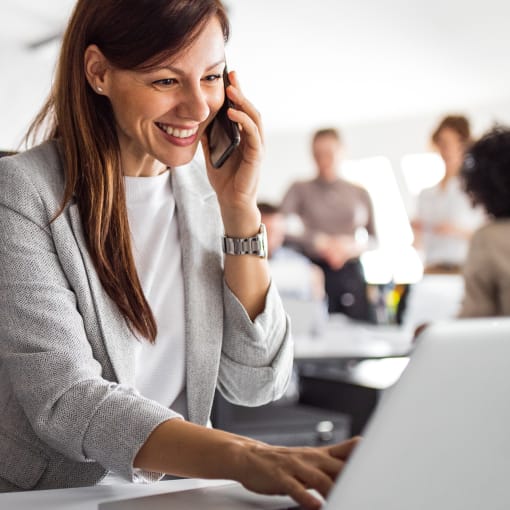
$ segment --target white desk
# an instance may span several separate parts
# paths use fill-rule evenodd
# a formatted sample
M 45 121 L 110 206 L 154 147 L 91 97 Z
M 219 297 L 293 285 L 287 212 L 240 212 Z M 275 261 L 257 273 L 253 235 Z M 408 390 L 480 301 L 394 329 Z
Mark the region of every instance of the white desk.
M 165 481 L 152 484 L 123 484 L 107 486 L 96 486 L 80 488 L 17 492 L 0 494 L 0 510 L 97 510 L 99 503 L 172 492 L 181 491 L 210 486 L 231 484 L 231 481 L 217 480 L 186 479 L 186 480 Z
M 342 317 L 332 316 L 324 327 L 320 334 L 315 336 L 307 335 L 294 335 L 295 347 L 295 359 L 359 358 L 363 359 L 392 357 L 408 355 L 412 347 L 413 332 L 408 328 L 395 325 L 372 325 L 352 322 Z

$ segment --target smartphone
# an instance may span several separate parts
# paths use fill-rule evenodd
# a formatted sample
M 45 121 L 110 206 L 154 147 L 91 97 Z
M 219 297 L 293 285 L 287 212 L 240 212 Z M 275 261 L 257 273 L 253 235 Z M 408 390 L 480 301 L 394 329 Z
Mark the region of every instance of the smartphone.
M 240 143 L 240 133 L 238 124 L 230 120 L 227 115 L 228 108 L 233 106 L 231 101 L 228 98 L 225 91 L 225 101 L 215 117 L 208 126 L 207 130 L 208 144 L 211 163 L 214 168 L 220 168 Z M 224 89 L 226 89 L 230 83 L 226 67 L 223 74 Z

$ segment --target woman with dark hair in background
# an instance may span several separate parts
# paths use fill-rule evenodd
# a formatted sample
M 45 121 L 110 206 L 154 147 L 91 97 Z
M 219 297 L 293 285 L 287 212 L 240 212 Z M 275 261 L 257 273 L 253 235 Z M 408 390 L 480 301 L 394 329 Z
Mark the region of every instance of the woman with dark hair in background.
M 0 341 L 0 458 L 0 491 L 93 485 L 114 472 L 129 481 L 157 480 L 165 473 L 183 476 L 235 479 L 258 493 L 287 493 L 310 509 L 320 504 L 306 489 L 312 487 L 326 495 L 356 441 L 325 448 L 278 448 L 206 427 L 216 386 L 232 402 L 256 406 L 281 396 L 291 373 L 293 352 L 286 315 L 269 276 L 263 251 L 242 255 L 221 253 L 221 237 L 263 239 L 256 196 L 263 142 L 260 115 L 244 96 L 234 73 L 226 93 L 236 106 L 227 113 L 242 129 L 242 144 L 218 171 L 209 164 L 206 128 L 224 102 L 224 45 L 229 33 L 228 20 L 220 0 L 123 0 L 78 0 L 65 34 L 53 89 L 31 130 L 32 135 L 47 127 L 45 142 L 26 152 L 0 161 Z M 201 142 L 204 150 L 207 170 L 192 160 Z
M 471 135 L 469 123 L 466 117 L 458 115 L 444 117 L 432 135 L 432 142 L 439 152 L 445 164 L 445 175 L 439 184 L 422 192 L 418 199 L 417 213 L 412 223 L 416 246 L 423 251 L 425 272 L 430 273 L 459 273 L 466 256 L 470 237 L 483 221 L 483 215 L 480 210 L 474 209 L 460 183 L 459 174 L 465 152 L 471 141 Z
M 464 269 L 465 295 L 460 313 L 461 317 L 510 316 L 510 129 L 499 127 L 490 131 L 474 144 L 466 156 L 462 172 L 466 190 L 476 204 L 483 206 L 487 213 L 490 221 L 473 235 Z

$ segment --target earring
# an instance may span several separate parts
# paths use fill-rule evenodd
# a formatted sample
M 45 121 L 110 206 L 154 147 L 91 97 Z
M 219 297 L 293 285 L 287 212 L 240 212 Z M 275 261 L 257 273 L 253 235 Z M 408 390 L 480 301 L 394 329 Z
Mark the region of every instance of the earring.
M 103 92 L 103 88 L 99 86 L 97 87 L 96 88 L 99 93 L 101 93 Z

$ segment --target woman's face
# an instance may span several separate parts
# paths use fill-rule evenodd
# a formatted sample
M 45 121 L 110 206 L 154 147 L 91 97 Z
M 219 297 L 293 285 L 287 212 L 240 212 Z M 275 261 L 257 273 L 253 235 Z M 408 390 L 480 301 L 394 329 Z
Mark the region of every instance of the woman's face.
M 117 125 L 123 170 L 125 175 L 153 175 L 159 173 L 167 166 L 175 167 L 192 161 L 205 128 L 224 102 L 224 92 L 222 76 L 225 65 L 223 33 L 219 21 L 213 17 L 192 44 L 187 49 L 156 69 L 146 72 L 109 68 L 105 74 L 105 92 L 111 102 Z
M 436 143 L 437 148 L 446 166 L 446 171 L 451 175 L 457 174 L 462 165 L 463 161 L 465 146 L 459 134 L 451 128 L 445 127 L 439 132 Z

